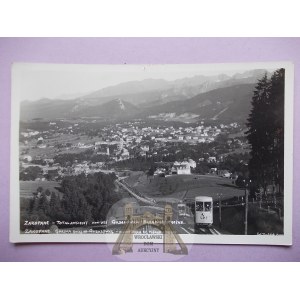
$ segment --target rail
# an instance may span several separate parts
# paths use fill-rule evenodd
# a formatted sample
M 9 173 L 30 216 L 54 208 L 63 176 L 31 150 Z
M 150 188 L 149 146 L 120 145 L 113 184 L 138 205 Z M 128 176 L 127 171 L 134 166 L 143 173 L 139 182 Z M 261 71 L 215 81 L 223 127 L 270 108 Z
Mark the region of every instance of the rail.
M 116 180 L 116 183 L 124 189 L 131 195 L 139 201 L 140 201 L 147 204 L 151 205 L 155 205 L 156 204 L 156 200 L 154 199 L 142 196 L 139 195 L 131 190 L 126 184 L 121 182 L 118 180 Z

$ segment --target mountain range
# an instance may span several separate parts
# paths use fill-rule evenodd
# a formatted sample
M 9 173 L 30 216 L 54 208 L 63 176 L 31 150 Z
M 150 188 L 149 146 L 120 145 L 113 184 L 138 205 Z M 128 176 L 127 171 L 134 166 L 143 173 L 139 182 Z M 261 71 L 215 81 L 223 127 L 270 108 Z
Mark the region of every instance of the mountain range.
M 35 101 L 23 101 L 21 104 L 21 120 L 28 120 L 36 118 L 52 119 L 59 118 L 95 117 L 113 120 L 132 118 L 163 118 L 164 114 L 172 113 L 175 118 L 183 114 L 188 118 L 191 113 L 195 119 L 224 119 L 241 120 L 246 118 L 249 113 L 251 104 L 250 104 L 254 87 L 257 80 L 265 74 L 267 70 L 253 70 L 242 73 L 238 73 L 231 76 L 223 74 L 215 76 L 197 76 L 169 81 L 162 79 L 148 79 L 141 81 L 134 81 L 122 83 L 117 85 L 104 88 L 87 95 L 70 100 L 54 99 L 49 99 L 45 98 Z

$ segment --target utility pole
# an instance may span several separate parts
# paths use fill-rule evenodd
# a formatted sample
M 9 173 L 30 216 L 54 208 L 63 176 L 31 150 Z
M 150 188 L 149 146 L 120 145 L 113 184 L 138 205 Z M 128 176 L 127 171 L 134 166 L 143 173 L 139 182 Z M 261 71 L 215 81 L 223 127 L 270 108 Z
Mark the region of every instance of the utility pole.
M 249 180 L 249 182 L 246 182 L 246 180 L 244 180 L 245 184 L 245 235 L 249 234 L 248 233 L 248 193 L 249 195 L 248 187 L 249 183 L 251 183 L 251 180 Z
M 219 225 L 221 229 L 222 227 L 222 211 L 221 196 L 223 194 L 218 194 L 219 202 Z
M 248 192 L 246 187 L 245 192 L 245 235 L 247 235 L 248 229 Z
M 277 208 L 277 204 L 276 193 L 276 186 L 274 181 L 273 184 L 273 188 L 272 186 L 273 190 L 273 195 L 274 207 Z
M 257 195 L 258 198 L 259 206 L 260 210 L 262 207 L 263 193 L 263 191 L 261 187 L 260 186 L 259 191 L 257 194 L 258 196 Z

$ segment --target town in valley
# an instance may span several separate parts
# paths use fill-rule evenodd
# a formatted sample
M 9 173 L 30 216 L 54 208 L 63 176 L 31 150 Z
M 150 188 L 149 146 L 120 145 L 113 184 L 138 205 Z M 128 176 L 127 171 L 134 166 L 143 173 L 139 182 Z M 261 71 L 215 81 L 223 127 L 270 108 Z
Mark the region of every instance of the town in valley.
M 50 222 L 50 233 L 83 229 L 87 232 L 111 230 L 119 233 L 124 220 L 124 205 L 131 203 L 135 214 L 144 214 L 148 211 L 155 215 L 164 211 L 166 205 L 172 207 L 174 228 L 180 234 L 283 234 L 283 171 L 281 163 L 281 125 L 275 120 L 278 131 L 267 134 L 274 136 L 275 144 L 260 147 L 269 151 L 256 159 L 254 153 L 260 146 L 255 144 L 255 135 L 259 130 L 255 129 L 256 97 L 263 84 L 279 85 L 283 71 L 253 70 L 238 74 L 188 78 L 172 82 L 149 80 L 121 84 L 70 100 L 44 99 L 22 102 L 19 132 L 19 168 L 21 215 L 20 231 L 49 229 L 49 226 L 38 228 L 27 226 L 36 222 Z M 196 214 L 199 207 L 205 211 L 211 211 L 212 216 L 210 226 L 195 227 Z M 211 198 L 211 204 L 204 202 L 198 207 L 194 200 L 200 196 Z M 274 121 L 265 114 L 266 122 Z M 78 226 L 67 226 L 78 222 Z M 263 119 L 259 126 L 264 127 Z M 275 161 L 267 160 L 273 156 Z

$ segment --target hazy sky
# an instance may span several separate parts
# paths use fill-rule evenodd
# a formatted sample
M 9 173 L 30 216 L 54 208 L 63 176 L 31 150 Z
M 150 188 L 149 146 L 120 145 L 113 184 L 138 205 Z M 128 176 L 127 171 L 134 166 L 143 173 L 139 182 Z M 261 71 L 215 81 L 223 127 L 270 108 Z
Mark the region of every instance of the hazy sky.
M 214 75 L 223 74 L 232 75 L 238 72 L 243 72 L 251 69 L 264 68 L 267 66 L 260 64 L 251 65 L 240 64 L 196 65 L 198 64 L 184 65 L 93 65 L 41 64 L 17 63 L 13 65 L 13 86 L 16 90 L 16 97 L 18 101 L 29 100 L 36 100 L 42 98 L 63 98 L 67 95 L 72 96 L 75 98 L 81 95 L 87 94 L 105 87 L 117 84 L 123 82 L 148 79 L 150 78 L 157 79 L 173 80 L 198 75 Z

